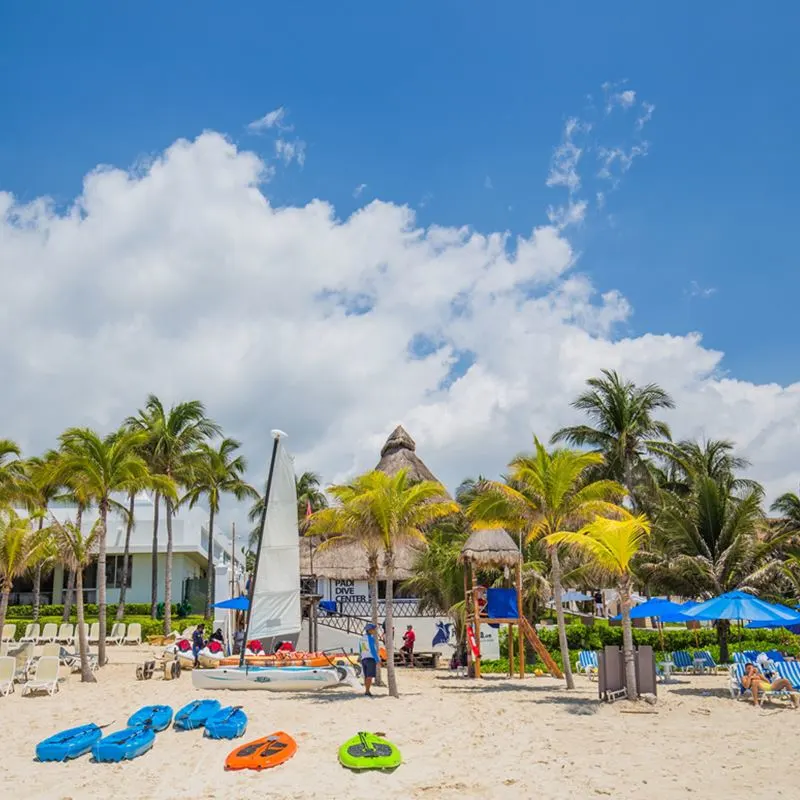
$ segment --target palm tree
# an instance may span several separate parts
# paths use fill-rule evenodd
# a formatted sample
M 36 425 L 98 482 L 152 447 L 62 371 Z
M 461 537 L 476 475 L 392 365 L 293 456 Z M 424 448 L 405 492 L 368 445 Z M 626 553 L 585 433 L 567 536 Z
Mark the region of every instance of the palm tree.
M 149 464 L 148 466 L 148 477 L 138 482 L 131 482 L 128 489 L 128 505 L 123 514 L 126 524 L 126 528 L 122 559 L 122 573 L 120 581 L 119 597 L 116 614 L 116 621 L 120 622 L 124 619 L 130 556 L 130 542 L 135 524 L 135 509 L 136 497 L 140 492 L 155 488 L 159 483 L 159 477 L 149 474 Z M 146 447 L 141 449 L 140 453 L 146 461 Z M 159 494 L 157 488 L 155 494 Z
M 223 494 L 232 494 L 237 500 L 258 497 L 258 492 L 242 478 L 247 468 L 245 456 L 235 454 L 242 444 L 232 438 L 223 438 L 216 447 L 206 443 L 200 444 L 193 459 L 193 475 L 192 486 L 180 503 L 188 502 L 191 509 L 203 498 L 206 498 L 209 506 L 209 515 L 207 553 L 208 553 L 206 619 L 211 619 L 214 600 L 213 532 L 215 519 L 219 512 L 220 501 Z
M 112 495 L 119 492 L 126 492 L 147 480 L 149 474 L 146 463 L 138 453 L 143 441 L 143 435 L 122 430 L 103 438 L 89 428 L 70 428 L 60 436 L 60 457 L 54 468 L 53 479 L 71 486 L 80 485 L 82 491 L 88 499 L 97 504 L 100 524 L 97 563 L 98 617 L 99 625 L 98 660 L 101 666 L 106 663 L 106 614 L 107 610 L 106 593 L 106 545 L 107 523 L 109 510 L 122 508 Z
M 301 534 L 305 533 L 310 523 L 308 512 L 310 508 L 312 514 L 328 507 L 328 502 L 325 493 L 319 488 L 321 483 L 319 475 L 314 472 L 307 471 L 295 477 L 297 500 L 298 526 Z M 248 520 L 252 523 L 258 523 L 261 517 L 264 499 L 262 495 L 258 494 L 248 513 Z M 249 536 L 248 547 L 252 550 L 256 550 L 259 528 L 257 524 Z
M 20 487 L 25 478 L 24 463 L 21 459 L 21 451 L 16 443 L 7 439 L 0 439 L 0 506 L 8 505 L 19 499 Z
M 29 518 L 19 516 L 12 508 L 0 509 L 0 631 L 4 625 L 13 581 L 25 573 L 36 559 L 43 536 L 34 529 Z
M 791 534 L 762 539 L 760 535 L 765 525 L 761 504 L 763 492 L 757 487 L 741 495 L 736 491 L 731 479 L 718 481 L 703 475 L 695 480 L 692 492 L 686 497 L 664 494 L 664 506 L 656 521 L 655 531 L 659 546 L 656 552 L 643 554 L 640 574 L 649 579 L 652 585 L 686 597 L 704 596 L 710 597 L 734 590 L 755 591 L 770 584 L 776 575 L 780 575 L 780 562 L 773 556 Z M 728 661 L 728 620 L 719 620 L 717 624 L 721 661 Z
M 643 546 L 650 534 L 650 521 L 644 516 L 630 516 L 626 514 L 620 520 L 597 517 L 577 532 L 563 532 L 549 535 L 546 540 L 553 546 L 568 545 L 589 556 L 591 560 L 603 573 L 613 576 L 616 580 L 621 603 L 623 638 L 623 652 L 625 664 L 627 696 L 629 700 L 637 700 L 638 696 L 630 610 L 632 603 L 631 595 L 633 582 L 632 561 Z
M 167 410 L 158 398 L 151 394 L 147 399 L 145 406 L 136 416 L 128 418 L 125 423 L 126 427 L 146 433 L 151 473 L 164 476 L 177 485 L 190 485 L 192 478 L 191 471 L 195 452 L 200 445 L 222 432 L 220 426 L 207 417 L 204 405 L 196 400 L 179 403 Z M 165 569 L 164 627 L 166 635 L 171 631 L 173 536 L 172 522 L 176 505 L 174 497 L 165 496 L 166 511 L 167 545 Z M 154 521 L 154 560 L 153 575 L 157 576 L 155 563 L 158 553 L 157 528 Z
M 61 523 L 54 519 L 53 531 L 60 560 L 76 577 L 77 600 L 78 643 L 81 668 L 81 682 L 97 682 L 89 665 L 87 633 L 85 625 L 83 586 L 83 572 L 97 558 L 100 544 L 105 537 L 105 532 L 102 521 L 98 520 L 89 533 L 84 535 L 78 525 L 70 522 Z
M 552 443 L 565 442 L 574 446 L 595 449 L 604 455 L 603 477 L 618 481 L 625 486 L 635 507 L 637 503 L 636 492 L 640 485 L 648 486 L 652 484 L 648 470 L 647 457 L 656 441 L 672 438 L 667 423 L 654 418 L 655 413 L 662 409 L 674 409 L 674 402 L 667 392 L 654 383 L 641 387 L 622 379 L 614 370 L 602 370 L 602 377 L 589 379 L 587 383 L 590 388 L 571 403 L 572 407 L 587 414 L 593 424 L 567 427 L 556 432 L 551 439 Z
M 534 436 L 535 453 L 518 455 L 509 465 L 510 471 L 506 483 L 487 481 L 482 484 L 479 492 L 468 508 L 468 514 L 474 525 L 500 525 L 518 533 L 521 545 L 559 533 L 577 529 L 598 515 L 617 516 L 625 512 L 617 503 L 626 493 L 622 484 L 607 480 L 590 481 L 588 477 L 604 463 L 601 453 L 558 449 L 548 452 L 539 440 Z M 574 688 L 567 641 L 565 616 L 562 604 L 562 571 L 558 545 L 548 544 L 550 559 L 550 573 L 559 634 L 559 642 L 567 688 Z
M 27 494 L 26 503 L 31 517 L 38 519 L 38 530 L 42 532 L 50 503 L 56 499 L 62 487 L 51 480 L 54 464 L 58 457 L 57 452 L 51 450 L 42 457 L 30 457 L 25 464 L 25 469 L 30 490 Z M 41 583 L 43 575 L 55 564 L 54 554 L 52 548 L 46 548 L 36 560 L 33 577 L 33 620 L 38 622 L 41 600 Z
M 793 492 L 786 492 L 778 497 L 772 504 L 770 509 L 781 514 L 785 519 L 785 527 L 795 532 L 800 531 L 800 496 Z
M 331 493 L 343 504 L 332 511 L 339 521 L 340 536 L 349 538 L 354 535 L 369 545 L 378 544 L 383 556 L 383 565 L 386 578 L 385 613 L 388 688 L 391 696 L 398 697 L 396 675 L 394 665 L 393 589 L 396 548 L 406 542 L 427 542 L 424 531 L 432 522 L 461 511 L 456 503 L 446 499 L 446 489 L 436 481 L 410 482 L 406 470 L 400 470 L 394 477 L 377 470 L 361 476 L 347 486 L 330 488 Z

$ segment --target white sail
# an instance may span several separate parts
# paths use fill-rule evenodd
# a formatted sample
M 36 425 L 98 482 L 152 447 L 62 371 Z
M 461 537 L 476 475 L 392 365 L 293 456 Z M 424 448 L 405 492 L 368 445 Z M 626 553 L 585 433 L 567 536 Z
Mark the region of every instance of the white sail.
M 256 581 L 253 590 L 253 603 L 249 621 L 248 639 L 263 639 L 296 635 L 301 629 L 299 542 L 296 487 L 293 462 L 279 437 L 267 509 L 266 519 L 255 577 Z

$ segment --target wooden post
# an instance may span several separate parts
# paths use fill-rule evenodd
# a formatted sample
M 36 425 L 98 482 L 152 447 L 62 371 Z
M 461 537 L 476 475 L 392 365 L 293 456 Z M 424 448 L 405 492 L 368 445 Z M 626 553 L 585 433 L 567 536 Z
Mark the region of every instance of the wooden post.
M 520 561 L 517 565 L 515 578 L 516 586 L 518 610 L 518 618 L 520 621 L 517 626 L 519 633 L 519 674 L 520 678 L 525 678 L 525 648 L 523 632 L 523 628 L 521 621 L 524 616 L 524 610 L 522 600 L 522 591 L 521 562 L 522 556 L 520 551 Z
M 477 586 L 474 565 L 470 563 L 473 608 L 474 620 L 474 632 L 476 644 L 478 651 L 478 655 L 475 659 L 475 678 L 480 678 L 481 643 L 480 636 L 480 612 L 477 595 Z
M 509 678 L 513 677 L 514 671 L 514 627 L 510 622 L 508 625 L 508 652 L 509 674 Z

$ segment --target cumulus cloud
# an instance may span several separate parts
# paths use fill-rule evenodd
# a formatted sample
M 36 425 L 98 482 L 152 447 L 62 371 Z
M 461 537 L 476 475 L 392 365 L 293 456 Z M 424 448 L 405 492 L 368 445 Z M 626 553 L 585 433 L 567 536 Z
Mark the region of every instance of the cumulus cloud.
M 301 139 L 289 140 L 280 138 L 275 141 L 275 149 L 276 157 L 284 163 L 284 165 L 288 165 L 294 161 L 301 167 L 305 165 L 305 157 L 306 143 Z
M 86 176 L 81 193 L 66 211 L 43 198 L 26 204 L 0 193 L 0 277 L 7 290 L 0 320 L 1 434 L 19 440 L 28 453 L 44 451 L 66 425 L 87 424 L 109 431 L 154 392 L 167 403 L 200 397 L 229 434 L 244 440 L 256 480 L 261 481 L 272 427 L 285 429 L 299 469 L 314 469 L 333 482 L 375 465 L 383 439 L 398 422 L 409 428 L 425 461 L 451 488 L 467 475 L 498 474 L 512 455 L 530 444 L 533 431 L 545 440 L 555 428 L 581 419 L 568 405 L 590 376 L 607 366 L 638 382 L 657 381 L 674 394 L 679 408 L 666 415 L 677 436 L 732 437 L 773 493 L 798 484 L 800 386 L 755 385 L 726 376 L 721 369 L 722 354 L 704 347 L 699 334 L 619 336 L 632 309 L 616 286 L 594 287 L 563 228 L 551 223 L 534 226 L 527 235 L 513 238 L 504 231 L 482 234 L 468 227 L 419 226 L 410 207 L 374 200 L 343 220 L 324 199 L 299 207 L 274 207 L 262 191 L 263 159 L 208 131 L 193 141 L 179 140 L 141 171 L 102 168 Z
M 357 198 L 360 197 L 363 192 L 367 187 L 367 183 L 361 183 L 354 189 L 353 193 L 353 197 Z

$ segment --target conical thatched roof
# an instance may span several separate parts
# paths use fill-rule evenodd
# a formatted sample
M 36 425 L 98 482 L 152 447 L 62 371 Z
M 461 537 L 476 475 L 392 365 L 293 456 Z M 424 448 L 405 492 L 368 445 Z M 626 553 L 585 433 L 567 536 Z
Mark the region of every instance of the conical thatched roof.
M 470 535 L 461 550 L 460 561 L 470 561 L 480 567 L 492 568 L 513 567 L 519 563 L 520 555 L 517 545 L 506 531 L 501 528 L 476 529 Z
M 437 479 L 415 452 L 416 446 L 414 441 L 408 433 L 402 426 L 398 425 L 389 437 L 381 450 L 381 458 L 375 469 L 390 475 L 395 475 L 402 469 L 406 469 L 408 473 L 408 478 L 413 481 L 420 481 L 424 480 L 437 481 Z
M 300 542 L 300 571 L 302 575 L 312 575 L 339 580 L 351 579 L 358 580 L 367 579 L 368 558 L 363 546 L 357 542 L 341 542 L 325 547 L 318 547 L 318 540 L 303 536 Z M 412 576 L 414 563 L 420 552 L 410 544 L 404 544 L 395 551 L 395 580 L 405 580 Z M 378 580 L 385 580 L 386 576 L 383 567 L 383 558 L 379 557 Z M 314 549 L 312 560 L 312 545 Z

